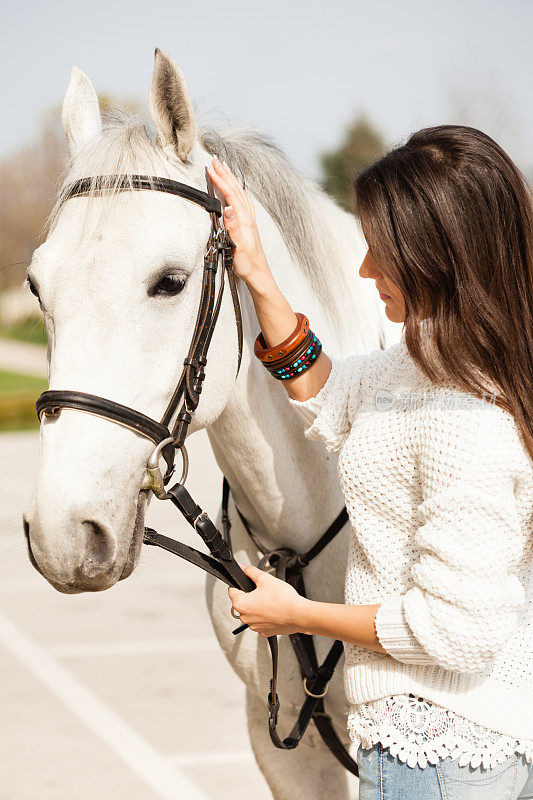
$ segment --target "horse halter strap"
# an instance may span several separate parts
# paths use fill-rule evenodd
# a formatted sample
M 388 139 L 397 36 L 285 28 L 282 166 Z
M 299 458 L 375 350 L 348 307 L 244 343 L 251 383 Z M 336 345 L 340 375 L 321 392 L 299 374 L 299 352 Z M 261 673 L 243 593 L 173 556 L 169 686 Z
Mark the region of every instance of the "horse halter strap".
M 154 190 L 179 196 L 198 204 L 211 215 L 211 229 L 205 254 L 201 296 L 193 336 L 179 381 L 160 422 L 154 420 L 136 410 L 108 399 L 82 392 L 67 390 L 47 390 L 37 399 L 36 408 L 39 419 L 43 413 L 47 416 L 58 416 L 64 406 L 90 412 L 126 426 L 152 440 L 156 448 L 148 463 L 147 476 L 142 489 L 152 489 L 158 497 L 165 497 L 164 487 L 174 472 L 175 449 L 180 448 L 183 459 L 182 483 L 187 475 L 188 459 L 185 444 L 188 427 L 198 404 L 207 362 L 207 353 L 221 306 L 226 269 L 231 291 L 237 327 L 238 343 L 238 362 L 236 378 L 239 372 L 242 357 L 243 337 L 241 312 L 233 268 L 233 243 L 228 233 L 219 220 L 222 213 L 221 203 L 215 195 L 211 180 L 206 170 L 207 193 L 186 184 L 160 177 L 137 175 L 114 175 L 83 178 L 73 183 L 67 190 L 64 199 L 109 191 Z M 222 262 L 222 272 L 219 290 L 215 301 L 216 275 L 220 259 Z M 165 458 L 167 469 L 163 479 L 157 465 L 161 455 Z M 172 429 L 169 426 L 182 398 L 183 402 Z

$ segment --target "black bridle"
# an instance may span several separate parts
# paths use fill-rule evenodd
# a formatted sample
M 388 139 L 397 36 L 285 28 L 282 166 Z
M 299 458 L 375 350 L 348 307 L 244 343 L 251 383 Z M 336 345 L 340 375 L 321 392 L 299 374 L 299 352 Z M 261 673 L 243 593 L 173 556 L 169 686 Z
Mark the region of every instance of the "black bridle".
M 208 349 L 220 310 L 226 271 L 231 290 L 237 326 L 238 346 L 237 378 L 240 369 L 243 343 L 242 318 L 233 268 L 233 242 L 220 221 L 222 211 L 206 169 L 207 193 L 185 184 L 165 178 L 139 175 L 103 176 L 79 179 L 67 189 L 64 199 L 109 191 L 150 190 L 165 192 L 187 199 L 203 207 L 211 215 L 211 229 L 205 253 L 201 297 L 192 340 L 180 379 L 163 415 L 159 422 L 129 407 L 99 396 L 71 390 L 46 390 L 36 401 L 37 417 L 57 418 L 63 408 L 83 410 L 123 425 L 150 439 L 156 446 L 149 459 L 141 491 L 153 491 L 158 499 L 170 499 L 205 542 L 211 554 L 206 554 L 148 528 L 144 532 L 144 543 L 158 546 L 183 558 L 231 586 L 250 592 L 257 587 L 233 558 L 228 511 L 229 485 L 224 476 L 222 514 L 224 534 L 220 532 L 183 485 L 188 474 L 188 456 L 185 444 L 188 428 L 198 404 L 204 378 Z M 268 698 L 270 737 L 277 748 L 289 750 L 297 746 L 312 718 L 324 741 L 341 763 L 354 774 L 358 774 L 357 766 L 336 734 L 323 703 L 330 679 L 343 651 L 342 641 L 335 640 L 323 663 L 319 667 L 312 635 L 294 633 L 290 638 L 301 672 L 306 698 L 291 733 L 282 741 L 276 730 L 279 707 L 277 688 L 278 645 L 276 636 L 268 637 L 272 660 L 272 676 Z M 263 556 L 258 564 L 261 569 L 274 567 L 277 577 L 287 581 L 305 597 L 302 569 L 329 543 L 349 519 L 345 506 L 325 533 L 306 554 L 300 554 L 283 547 L 269 551 L 262 546 L 238 508 L 236 507 L 248 533 Z M 183 469 L 180 481 L 167 490 L 165 487 L 173 473 L 176 448 L 181 450 Z M 221 287 L 215 300 L 217 272 L 222 260 Z M 162 456 L 168 466 L 163 477 L 160 471 L 159 461 Z M 182 398 L 182 405 L 171 429 L 171 422 Z M 233 633 L 240 633 L 248 625 L 240 625 Z
M 81 392 L 65 390 L 45 391 L 37 401 L 37 413 L 52 417 L 63 407 L 75 408 L 97 414 L 129 427 L 150 439 L 157 445 L 164 444 L 160 451 L 168 464 L 163 484 L 167 483 L 174 471 L 175 449 L 181 449 L 185 472 L 188 461 L 185 443 L 188 427 L 198 404 L 204 378 L 208 349 L 220 309 L 226 271 L 231 290 L 237 326 L 238 342 L 238 375 L 241 363 L 243 337 L 241 312 L 233 269 L 233 244 L 226 229 L 221 226 L 219 219 L 222 213 L 220 201 L 216 197 L 207 172 L 209 193 L 201 191 L 194 187 L 165 178 L 138 175 L 128 176 L 105 176 L 79 179 L 67 189 L 64 199 L 109 191 L 155 190 L 183 197 L 203 207 L 211 215 L 211 229 L 204 258 L 203 278 L 200 302 L 189 352 L 185 359 L 182 374 L 160 422 L 156 421 L 133 409 L 110 400 Z M 222 257 L 222 274 L 218 296 L 215 303 L 216 277 L 220 259 Z M 183 403 L 171 430 L 169 426 L 182 397 Z M 157 489 L 162 494 L 162 486 Z

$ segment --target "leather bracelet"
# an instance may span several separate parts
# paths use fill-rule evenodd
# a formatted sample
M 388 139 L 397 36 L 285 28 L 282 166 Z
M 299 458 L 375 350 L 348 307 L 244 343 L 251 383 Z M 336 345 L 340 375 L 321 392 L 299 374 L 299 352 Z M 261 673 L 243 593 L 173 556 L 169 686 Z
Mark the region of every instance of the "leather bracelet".
M 262 332 L 259 333 L 254 344 L 254 354 L 260 361 L 270 363 L 290 355 L 303 341 L 309 332 L 309 320 L 303 313 L 295 312 L 299 322 L 291 335 L 284 340 L 278 345 L 271 348 L 267 348 Z
M 312 343 L 314 334 L 310 329 L 309 332 L 299 346 L 295 348 L 287 355 L 281 358 L 276 359 L 269 363 L 265 363 L 265 366 L 269 369 L 277 369 L 286 366 L 296 360 L 305 353 Z

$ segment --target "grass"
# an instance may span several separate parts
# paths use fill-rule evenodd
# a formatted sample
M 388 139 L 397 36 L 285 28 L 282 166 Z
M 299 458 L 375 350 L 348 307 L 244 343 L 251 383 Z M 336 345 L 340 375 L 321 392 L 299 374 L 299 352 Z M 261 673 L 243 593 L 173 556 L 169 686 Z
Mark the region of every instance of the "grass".
M 47 381 L 41 377 L 30 376 L 12 372 L 0 370 L 0 392 L 16 392 L 24 390 L 34 390 L 39 393 L 47 387 Z
M 0 370 L 0 432 L 30 429 L 36 429 L 40 426 L 35 410 L 35 403 L 38 397 L 47 387 L 46 379 L 3 370 Z M 47 341 L 43 317 L 39 316 L 31 316 L 18 323 L 7 326 L 0 326 L 0 337 L 33 344 L 45 345 Z
M 35 409 L 35 403 L 38 397 L 47 387 L 47 379 L 0 370 L 0 431 L 10 431 L 26 429 L 37 429 L 39 425 Z
M 35 317 L 29 317 L 18 323 L 7 326 L 0 326 L 0 337 L 35 344 L 46 344 L 47 340 L 45 329 L 44 321 L 42 317 L 37 316 Z

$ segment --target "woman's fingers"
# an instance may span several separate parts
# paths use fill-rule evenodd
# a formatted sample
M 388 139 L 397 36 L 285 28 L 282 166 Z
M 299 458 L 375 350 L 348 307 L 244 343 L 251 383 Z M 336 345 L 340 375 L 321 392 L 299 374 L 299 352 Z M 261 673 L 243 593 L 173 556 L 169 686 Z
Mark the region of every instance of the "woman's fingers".
M 213 159 L 213 164 L 216 170 L 220 171 L 222 175 L 226 176 L 229 181 L 234 184 L 237 191 L 243 198 L 247 195 L 246 194 L 242 181 L 233 173 L 229 167 L 226 162 L 221 162 L 216 155 Z
M 212 162 L 207 165 L 207 173 L 217 187 L 223 194 L 230 209 L 226 206 L 223 212 L 223 222 L 234 243 L 234 254 L 233 265 L 236 276 L 248 282 L 255 272 L 267 268 L 266 259 L 262 247 L 255 217 L 255 210 L 250 197 L 230 168 L 214 157 Z
M 255 211 L 252 203 L 244 188 L 237 178 L 231 171 L 228 166 L 214 159 L 212 163 L 208 168 L 209 174 L 213 176 L 213 180 L 224 194 L 227 202 L 233 209 L 235 216 L 229 217 L 224 210 L 224 220 L 230 221 L 237 224 L 242 225 L 248 222 L 255 226 Z
M 211 177 L 218 187 L 223 193 L 227 201 L 230 205 L 234 206 L 238 203 L 244 207 L 246 207 L 244 190 L 231 171 L 220 162 L 213 161 L 207 167 Z
M 213 159 L 212 165 L 213 171 L 210 170 L 210 175 L 214 172 L 220 180 L 219 188 L 223 191 L 229 204 L 235 207 L 235 203 L 240 201 L 240 208 L 247 211 L 255 222 L 255 208 L 241 181 L 232 172 L 227 164 L 217 159 Z
M 230 205 L 234 205 L 236 198 L 236 194 L 234 190 L 227 181 L 216 172 L 211 164 L 208 164 L 206 168 L 210 177 L 213 182 L 220 190 L 224 196 L 226 203 Z
M 212 180 L 215 184 L 223 193 L 226 199 L 229 203 L 233 202 L 236 196 L 236 190 L 235 186 L 232 186 L 226 175 L 221 173 L 218 169 L 217 170 L 212 162 L 207 165 L 207 170 Z

